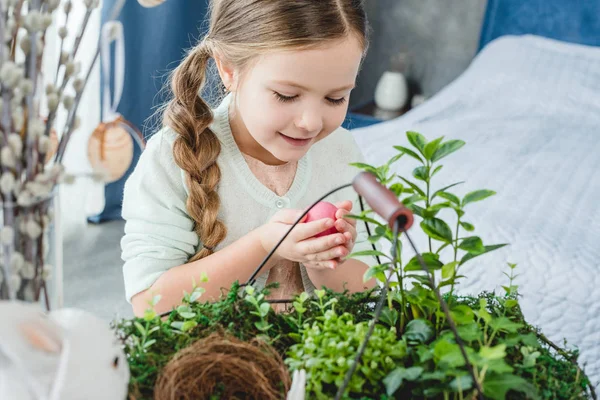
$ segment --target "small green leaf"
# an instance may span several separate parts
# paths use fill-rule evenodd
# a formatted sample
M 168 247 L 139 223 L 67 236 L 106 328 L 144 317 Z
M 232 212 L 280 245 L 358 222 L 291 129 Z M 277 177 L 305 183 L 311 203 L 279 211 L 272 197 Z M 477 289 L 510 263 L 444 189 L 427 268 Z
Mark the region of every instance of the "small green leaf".
M 451 262 L 442 266 L 442 278 L 444 279 L 448 279 L 453 277 L 455 273 L 456 266 L 458 265 L 458 262 Z
M 465 145 L 465 142 L 461 140 L 449 140 L 441 145 L 435 152 L 431 157 L 431 161 L 435 162 L 452 153 L 456 151 Z
M 146 330 L 138 321 L 134 321 L 134 324 L 135 326 L 142 336 L 145 336 L 146 334 Z
M 455 211 L 459 219 L 463 217 L 465 213 L 460 207 L 453 204 L 452 203 L 452 207 Z
M 458 377 L 457 377 L 451 381 L 449 385 L 451 389 L 457 392 L 464 392 L 470 389 L 473 385 L 473 381 L 470 375 L 462 375 Z
M 197 287 L 193 292 L 190 297 L 190 302 L 192 303 L 197 301 L 205 291 L 205 289 L 200 287 Z
M 387 257 L 387 255 L 379 251 L 373 250 L 363 250 L 365 251 L 361 251 L 353 253 L 347 256 L 349 258 L 363 256 L 376 256 Z
M 483 388 L 485 396 L 495 400 L 505 400 L 508 392 L 512 390 L 524 393 L 531 399 L 538 399 L 539 397 L 536 388 L 532 384 L 521 377 L 510 374 L 506 374 L 498 375 L 490 374 L 485 377 Z
M 393 309 L 390 309 L 386 307 L 381 312 L 380 317 L 380 321 L 391 327 L 395 326 L 398 320 L 399 315 L 397 310 Z
M 388 269 L 386 265 L 376 265 L 369 268 L 365 272 L 363 276 L 363 281 L 366 282 L 373 278 L 375 278 L 381 282 L 385 282 L 386 280 L 385 271 Z
M 429 178 L 428 173 L 429 175 L 429 171 L 428 167 L 424 166 L 420 166 L 416 168 L 415 168 L 412 173 L 415 178 L 422 181 L 427 182 Z
M 421 162 L 421 163 L 425 163 L 424 162 L 420 156 L 413 151 L 405 147 L 401 146 L 394 146 L 394 148 L 402 153 L 412 157 Z
M 400 183 L 394 183 L 388 188 L 397 196 L 395 197 L 400 197 L 403 192 L 404 188 L 404 186 Z
M 534 333 L 529 333 L 521 336 L 520 339 L 523 344 L 529 347 L 535 348 L 539 348 L 539 343 L 537 337 Z
M 451 204 L 449 202 L 445 202 L 443 203 L 439 203 L 432 205 L 425 210 L 425 214 L 426 218 L 430 219 L 435 217 L 439 212 L 442 209 L 447 208 L 451 208 Z
M 147 309 L 144 314 L 144 320 L 147 322 L 149 322 L 155 319 L 157 315 L 155 311 L 151 309 Z
M 368 222 L 377 226 L 383 225 L 378 221 L 374 219 L 364 216 L 362 216 L 349 214 L 345 216 L 343 217 L 346 218 L 347 218 L 359 220 L 363 221 Z
M 440 165 L 436 167 L 433 171 L 431 175 L 431 177 L 435 176 L 443 167 L 444 166 Z
M 440 144 L 444 137 L 443 136 L 433 140 L 425 145 L 423 149 L 423 153 L 424 157 L 428 160 L 431 160 L 433 155 L 438 149 Z
M 493 329 L 506 332 L 515 333 L 524 326 L 520 323 L 514 322 L 509 319 L 510 318 L 504 317 L 500 317 L 492 320 L 490 324 Z
M 370 172 L 375 175 L 378 175 L 378 173 L 377 169 L 373 166 L 363 163 L 351 163 L 348 165 L 356 167 L 365 171 Z
M 423 367 L 414 366 L 416 367 L 411 367 L 406 369 L 404 373 L 404 378 L 408 381 L 416 381 L 421 375 L 423 371 Z
M 170 326 L 175 329 L 180 330 L 182 330 L 183 326 L 184 323 L 180 321 L 173 321 Z
M 452 242 L 452 232 L 447 223 L 440 219 L 436 218 L 422 220 L 420 225 L 424 232 L 431 238 L 445 242 Z
M 456 368 L 461 367 L 465 365 L 465 360 L 462 354 L 458 345 L 447 341 L 442 339 L 435 344 L 434 351 L 434 355 L 437 360 L 437 363 L 447 368 Z
M 391 158 L 386 164 L 388 168 L 400 159 L 404 154 L 402 153 L 400 153 Z
M 425 218 L 426 210 L 421 207 L 415 204 L 412 204 L 407 207 L 413 212 L 413 213 L 423 218 Z
M 413 381 L 417 380 L 423 371 L 423 367 L 409 367 L 411 368 L 398 367 L 390 373 L 388 375 L 384 380 L 384 382 L 388 396 L 390 396 L 398 390 L 404 380 Z
M 470 253 L 475 254 L 480 254 L 484 253 L 486 249 L 480 237 L 475 236 L 471 236 L 473 237 L 468 237 L 462 240 L 460 244 L 459 243 L 459 248 Z
M 479 352 L 479 356 L 488 361 L 493 360 L 503 359 L 506 355 L 506 344 L 500 344 L 493 347 L 484 346 L 480 348 Z
M 467 222 L 463 221 L 461 221 L 460 224 L 465 230 L 471 232 L 475 229 L 473 225 Z
M 426 197 L 426 195 L 424 191 L 415 184 L 406 179 L 402 177 L 399 178 L 402 180 L 406 183 L 417 193 L 424 197 Z
M 404 336 L 407 340 L 420 343 L 425 343 L 429 341 L 433 336 L 434 332 L 431 322 L 427 320 L 419 319 L 414 319 L 407 324 L 406 329 Z
M 505 301 L 505 307 L 509 309 L 514 307 L 518 305 L 518 300 L 512 299 L 510 299 Z
M 402 204 L 408 207 L 409 206 L 417 202 L 417 201 L 421 201 L 425 200 L 423 196 L 416 194 L 411 196 L 410 196 L 402 200 Z
M 270 303 L 262 303 L 260 306 L 260 315 L 263 317 L 267 316 L 271 308 L 269 304 Z
M 450 312 L 451 316 L 458 325 L 464 325 L 472 323 L 474 319 L 474 314 L 473 310 L 469 307 L 465 305 L 459 305 L 452 308 Z
M 209 281 L 209 279 L 207 273 L 204 271 L 202 271 L 200 275 L 200 282 L 201 282 L 205 283 Z
M 443 192 L 436 192 L 436 195 L 450 201 L 455 204 L 458 205 L 460 205 L 460 199 L 455 195 L 451 193 L 442 191 Z
M 436 254 L 427 252 L 421 254 L 423 260 L 426 266 L 431 270 L 437 270 L 443 267 L 443 263 L 439 260 L 439 256 Z M 423 269 L 419 261 L 418 256 L 414 256 L 406 265 L 403 269 L 408 272 L 411 271 L 422 271 Z
M 179 312 L 179 314 L 182 318 L 187 319 L 191 319 L 195 317 L 196 315 L 196 313 L 192 312 Z
M 156 344 L 156 339 L 150 339 L 152 340 L 148 340 L 144 345 L 144 349 L 146 349 L 153 345 L 155 342 Z
M 488 190 L 482 189 L 484 190 L 479 190 L 471 192 L 465 195 L 462 202 L 463 207 L 467 204 L 479 201 L 496 194 L 496 192 L 489 190 Z
M 187 332 L 197 326 L 197 322 L 192 320 L 189 320 L 184 322 L 181 329 L 183 332 Z
M 254 323 L 255 326 L 259 331 L 264 332 L 268 331 L 272 326 L 273 325 L 269 324 L 265 321 L 259 321 Z
M 403 373 L 404 368 L 401 367 L 394 370 L 390 373 L 384 378 L 383 382 L 386 388 L 386 392 L 389 397 L 394 394 L 402 384 L 404 380 Z
M 412 131 L 408 131 L 406 134 L 409 142 L 417 149 L 418 149 L 421 154 L 423 154 L 424 146 L 426 145 L 427 141 L 425 137 L 419 133 L 417 132 Z
M 473 342 L 481 338 L 483 333 L 478 323 L 471 323 L 470 324 L 462 325 L 457 327 L 457 331 L 459 335 L 464 341 L 469 342 Z
M 486 250 L 481 253 L 477 254 L 472 253 L 468 253 L 463 256 L 460 262 L 460 265 L 462 265 L 468 261 L 476 257 L 481 255 L 495 250 L 503 247 L 507 245 L 508 244 L 499 244 L 495 245 L 490 245 L 484 246 Z

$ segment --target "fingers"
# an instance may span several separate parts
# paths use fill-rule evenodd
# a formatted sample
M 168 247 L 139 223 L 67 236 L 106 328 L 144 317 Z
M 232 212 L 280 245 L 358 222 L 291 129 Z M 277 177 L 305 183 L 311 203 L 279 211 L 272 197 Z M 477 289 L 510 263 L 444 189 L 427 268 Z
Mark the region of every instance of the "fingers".
M 354 225 L 353 225 L 346 220 L 337 220 L 335 224 L 337 231 L 345 235 L 348 241 L 349 240 L 355 241 L 357 236 L 357 231 Z
M 304 223 L 297 225 L 292 234 L 293 240 L 299 242 L 311 238 L 320 233 L 336 225 L 335 224 L 334 220 L 330 218 L 325 218 L 318 220 Z
M 316 262 L 329 261 L 333 260 L 337 258 L 342 258 L 348 255 L 349 251 L 344 244 L 340 245 L 320 251 L 315 252 L 311 251 L 312 244 L 305 245 L 308 250 L 305 254 L 308 261 Z
M 343 209 L 339 209 L 336 213 L 336 220 L 343 220 L 354 226 L 356 226 L 357 221 L 353 218 L 344 218 L 348 215 L 352 213 L 351 212 L 347 210 Z
M 350 212 L 352 209 L 353 205 L 352 201 L 346 200 L 344 201 L 338 202 L 334 204 L 338 209 L 344 210 Z M 340 210 L 337 211 L 340 212 Z
M 307 262 L 302 264 L 307 268 L 321 270 L 325 270 L 336 269 L 340 264 L 341 263 L 337 260 L 328 260 L 330 261 L 311 262 Z
M 332 249 L 337 247 L 344 248 L 346 238 L 344 234 L 339 233 L 333 234 L 322 237 L 315 238 L 311 238 L 298 242 L 298 249 L 302 254 L 311 255 L 315 255 Z M 322 259 L 310 259 L 310 261 L 319 261 Z M 334 256 L 329 258 L 335 258 Z

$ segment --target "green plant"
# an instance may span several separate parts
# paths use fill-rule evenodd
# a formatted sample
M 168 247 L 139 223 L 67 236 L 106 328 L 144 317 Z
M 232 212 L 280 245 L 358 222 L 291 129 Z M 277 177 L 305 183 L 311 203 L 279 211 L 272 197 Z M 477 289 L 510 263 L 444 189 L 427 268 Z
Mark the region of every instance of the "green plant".
M 564 349 L 551 342 L 536 328 L 527 323 L 520 309 L 515 278 L 516 265 L 508 264 L 507 282 L 501 295 L 485 292 L 473 296 L 457 295 L 454 288 L 463 277 L 460 273 L 462 266 L 474 258 L 503 246 L 485 244 L 465 217 L 469 205 L 493 195 L 491 190 L 474 190 L 461 197 L 451 192 L 453 185 L 439 189 L 433 187 L 433 178 L 444 168 L 437 162 L 465 145 L 461 141 L 437 139 L 430 142 L 416 132 L 407 132 L 408 140 L 414 149 L 397 145 L 398 154 L 380 168 L 361 163 L 356 166 L 372 173 L 410 207 L 420 220 L 418 226 L 429 239 L 423 258 L 430 272 L 436 274 L 433 287 L 415 257 L 402 261 L 399 243 L 396 260 L 381 251 L 371 250 L 353 255 L 376 255 L 385 262 L 369 269 L 364 276 L 384 281 L 390 270 L 396 279 L 391 283 L 383 310 L 344 398 L 355 399 L 473 399 L 476 387 L 433 289 L 442 289 L 452 318 L 485 397 L 493 399 L 574 399 L 595 398 L 593 387 L 577 363 L 578 352 Z M 360 293 L 336 293 L 326 289 L 315 291 L 314 296 L 303 293 L 294 298 L 292 312 L 276 314 L 267 302 L 270 286 L 260 290 L 235 283 L 218 301 L 200 302 L 201 287 L 185 295 L 181 306 L 174 310 L 163 320 L 151 310 L 160 297 L 155 298 L 144 318 L 120 321 L 114 325 L 126 346 L 131 371 L 130 398 L 152 398 L 152 387 L 163 366 L 181 349 L 217 330 L 225 330 L 243 341 L 259 337 L 267 341 L 285 358 L 290 370 L 304 369 L 308 371 L 307 398 L 333 398 L 368 330 L 376 303 L 383 291 L 374 289 Z M 392 231 L 374 216 L 370 209 L 352 217 L 369 222 L 375 229 L 369 241 L 393 240 Z M 420 165 L 414 169 L 411 178 L 402 177 L 392 172 L 392 166 L 407 156 L 419 161 Z M 440 215 L 449 210 L 456 219 L 449 222 Z
M 356 352 L 368 329 L 368 321 L 356 323 L 352 315 L 348 313 L 338 314 L 333 306 L 325 311 L 323 316 L 311 324 L 305 324 L 300 331 L 300 341 L 288 349 L 286 363 L 293 369 L 306 369 L 310 377 L 307 383 L 307 389 L 317 399 L 329 399 L 332 389 L 341 385 L 345 373 L 353 359 Z M 363 365 L 355 375 L 349 388 L 349 392 L 363 395 L 367 394 L 374 395 L 378 394 L 381 380 L 406 356 L 406 345 L 401 341 L 397 341 L 395 329 L 377 325 L 363 358 Z

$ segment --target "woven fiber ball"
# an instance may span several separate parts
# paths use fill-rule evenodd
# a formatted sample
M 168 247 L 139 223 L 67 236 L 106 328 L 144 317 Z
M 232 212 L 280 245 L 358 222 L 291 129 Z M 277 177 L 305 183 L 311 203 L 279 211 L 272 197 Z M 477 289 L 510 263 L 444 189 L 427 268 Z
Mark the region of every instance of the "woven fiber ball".
M 258 338 L 246 343 L 232 336 L 214 333 L 179 351 L 160 373 L 154 388 L 154 400 L 193 400 L 210 399 L 212 395 L 218 393 L 222 399 L 277 400 L 284 398 L 290 387 L 292 381 L 280 355 L 269 345 Z

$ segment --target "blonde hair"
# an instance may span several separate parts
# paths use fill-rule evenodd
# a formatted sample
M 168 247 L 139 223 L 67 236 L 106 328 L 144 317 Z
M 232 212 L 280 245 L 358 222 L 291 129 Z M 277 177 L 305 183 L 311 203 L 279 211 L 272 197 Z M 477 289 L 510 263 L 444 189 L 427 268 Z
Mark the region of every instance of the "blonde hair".
M 353 35 L 358 40 L 365 52 L 368 46 L 368 27 L 362 0 L 212 0 L 210 4 L 208 33 L 190 52 L 174 71 L 171 78 L 172 99 L 166 106 L 163 117 L 163 124 L 172 128 L 178 135 L 173 148 L 174 160 L 185 172 L 189 196 L 187 200 L 187 211 L 195 222 L 195 230 L 204 246 L 189 261 L 194 261 L 210 255 L 218 244 L 226 237 L 226 226 L 218 218 L 220 203 L 217 188 L 221 174 L 216 161 L 221 149 L 219 140 L 209 127 L 213 119 L 212 110 L 199 94 L 205 83 L 207 65 L 210 58 L 216 55 L 238 71 L 245 71 L 256 56 L 277 50 L 312 48 Z

